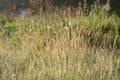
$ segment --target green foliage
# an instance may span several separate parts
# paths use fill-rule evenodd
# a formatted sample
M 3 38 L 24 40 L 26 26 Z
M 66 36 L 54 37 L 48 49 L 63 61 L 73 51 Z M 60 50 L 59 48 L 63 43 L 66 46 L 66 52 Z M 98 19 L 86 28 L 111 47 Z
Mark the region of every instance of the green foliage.
M 119 40 L 120 34 L 119 36 L 120 31 L 119 33 L 120 21 L 120 19 L 118 17 L 112 16 L 111 15 L 111 19 L 109 16 L 108 20 L 105 20 L 101 28 L 101 34 L 100 32 L 101 35 L 99 36 L 103 36 L 102 37 L 106 35 L 108 36 L 106 37 L 110 40 L 108 41 L 111 43 L 112 47 L 113 45 L 117 47 L 118 48 L 120 48 L 119 46 L 120 44 Z
M 3 17 L 5 16 L 1 17 L 0 22 L 0 29 L 2 33 L 2 36 L 7 37 L 11 37 L 14 33 L 16 30 L 17 25 L 16 24 L 14 21 L 15 21 L 14 18 L 8 17 Z
M 14 33 L 16 30 L 16 23 L 6 23 L 6 24 L 2 26 L 2 35 L 6 37 L 10 37 L 15 34 Z

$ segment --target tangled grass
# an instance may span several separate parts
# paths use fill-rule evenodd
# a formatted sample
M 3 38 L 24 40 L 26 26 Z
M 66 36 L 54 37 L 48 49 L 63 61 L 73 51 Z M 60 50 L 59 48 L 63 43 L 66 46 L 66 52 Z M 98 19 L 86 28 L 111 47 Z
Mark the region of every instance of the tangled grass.
M 88 16 L 85 16 L 84 13 L 79 10 L 76 11 L 74 16 L 69 15 L 69 13 L 65 14 L 63 12 L 62 16 L 57 15 L 53 14 L 55 13 L 44 16 L 39 15 L 30 17 L 28 18 L 12 17 L 0 16 L 0 80 L 119 80 L 120 78 L 120 18 L 118 17 L 114 14 L 108 15 L 106 8 L 102 7 L 94 7 L 90 12 Z

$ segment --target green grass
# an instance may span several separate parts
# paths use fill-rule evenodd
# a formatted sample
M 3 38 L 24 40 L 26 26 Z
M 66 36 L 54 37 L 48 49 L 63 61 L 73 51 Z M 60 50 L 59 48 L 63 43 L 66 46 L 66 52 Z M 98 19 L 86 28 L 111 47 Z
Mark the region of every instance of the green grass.
M 0 80 L 119 80 L 120 78 L 120 18 L 118 17 L 114 14 L 109 15 L 107 12 L 107 8 L 103 7 L 98 9 L 96 7 L 91 10 L 89 15 L 85 16 L 83 12 L 79 11 L 80 10 L 76 11 L 74 16 L 66 14 L 63 13 L 62 16 L 57 16 L 53 14 L 50 14 L 45 17 L 40 15 L 34 16 L 28 18 L 12 17 L 0 16 Z

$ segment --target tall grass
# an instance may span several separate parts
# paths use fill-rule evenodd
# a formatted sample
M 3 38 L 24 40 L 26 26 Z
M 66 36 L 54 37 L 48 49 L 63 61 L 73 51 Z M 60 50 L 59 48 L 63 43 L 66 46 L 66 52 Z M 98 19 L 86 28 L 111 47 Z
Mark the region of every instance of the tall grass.
M 84 13 L 79 10 L 76 11 L 74 16 L 68 15 L 67 15 L 63 13 L 62 16 L 51 14 L 44 16 L 39 15 L 26 18 L 14 17 L 16 18 L 1 16 L 0 19 L 0 80 L 119 80 L 120 78 L 120 52 L 119 48 L 120 42 L 120 30 L 119 32 L 120 19 L 115 14 L 109 15 L 105 7 L 99 8 L 101 7 L 94 7 L 90 12 L 88 16 L 85 16 Z

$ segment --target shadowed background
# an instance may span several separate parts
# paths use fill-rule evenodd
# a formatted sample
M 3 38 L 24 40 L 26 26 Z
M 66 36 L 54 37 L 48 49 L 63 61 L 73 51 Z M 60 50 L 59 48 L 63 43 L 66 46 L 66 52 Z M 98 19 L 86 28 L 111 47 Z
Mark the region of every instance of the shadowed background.
M 90 7 L 96 0 L 0 0 L 0 11 L 2 12 L 8 10 L 12 12 L 18 11 L 18 12 L 23 10 L 29 8 L 34 11 L 34 13 L 44 12 L 51 11 L 55 11 L 56 7 L 58 9 L 64 7 L 71 7 L 76 8 L 80 5 L 82 8 L 85 2 L 86 1 L 88 7 Z M 111 10 L 114 11 L 119 14 L 120 12 L 119 8 L 120 6 L 120 1 L 118 0 L 110 0 L 110 2 Z M 100 4 L 106 4 L 107 0 L 99 0 L 100 2 Z

